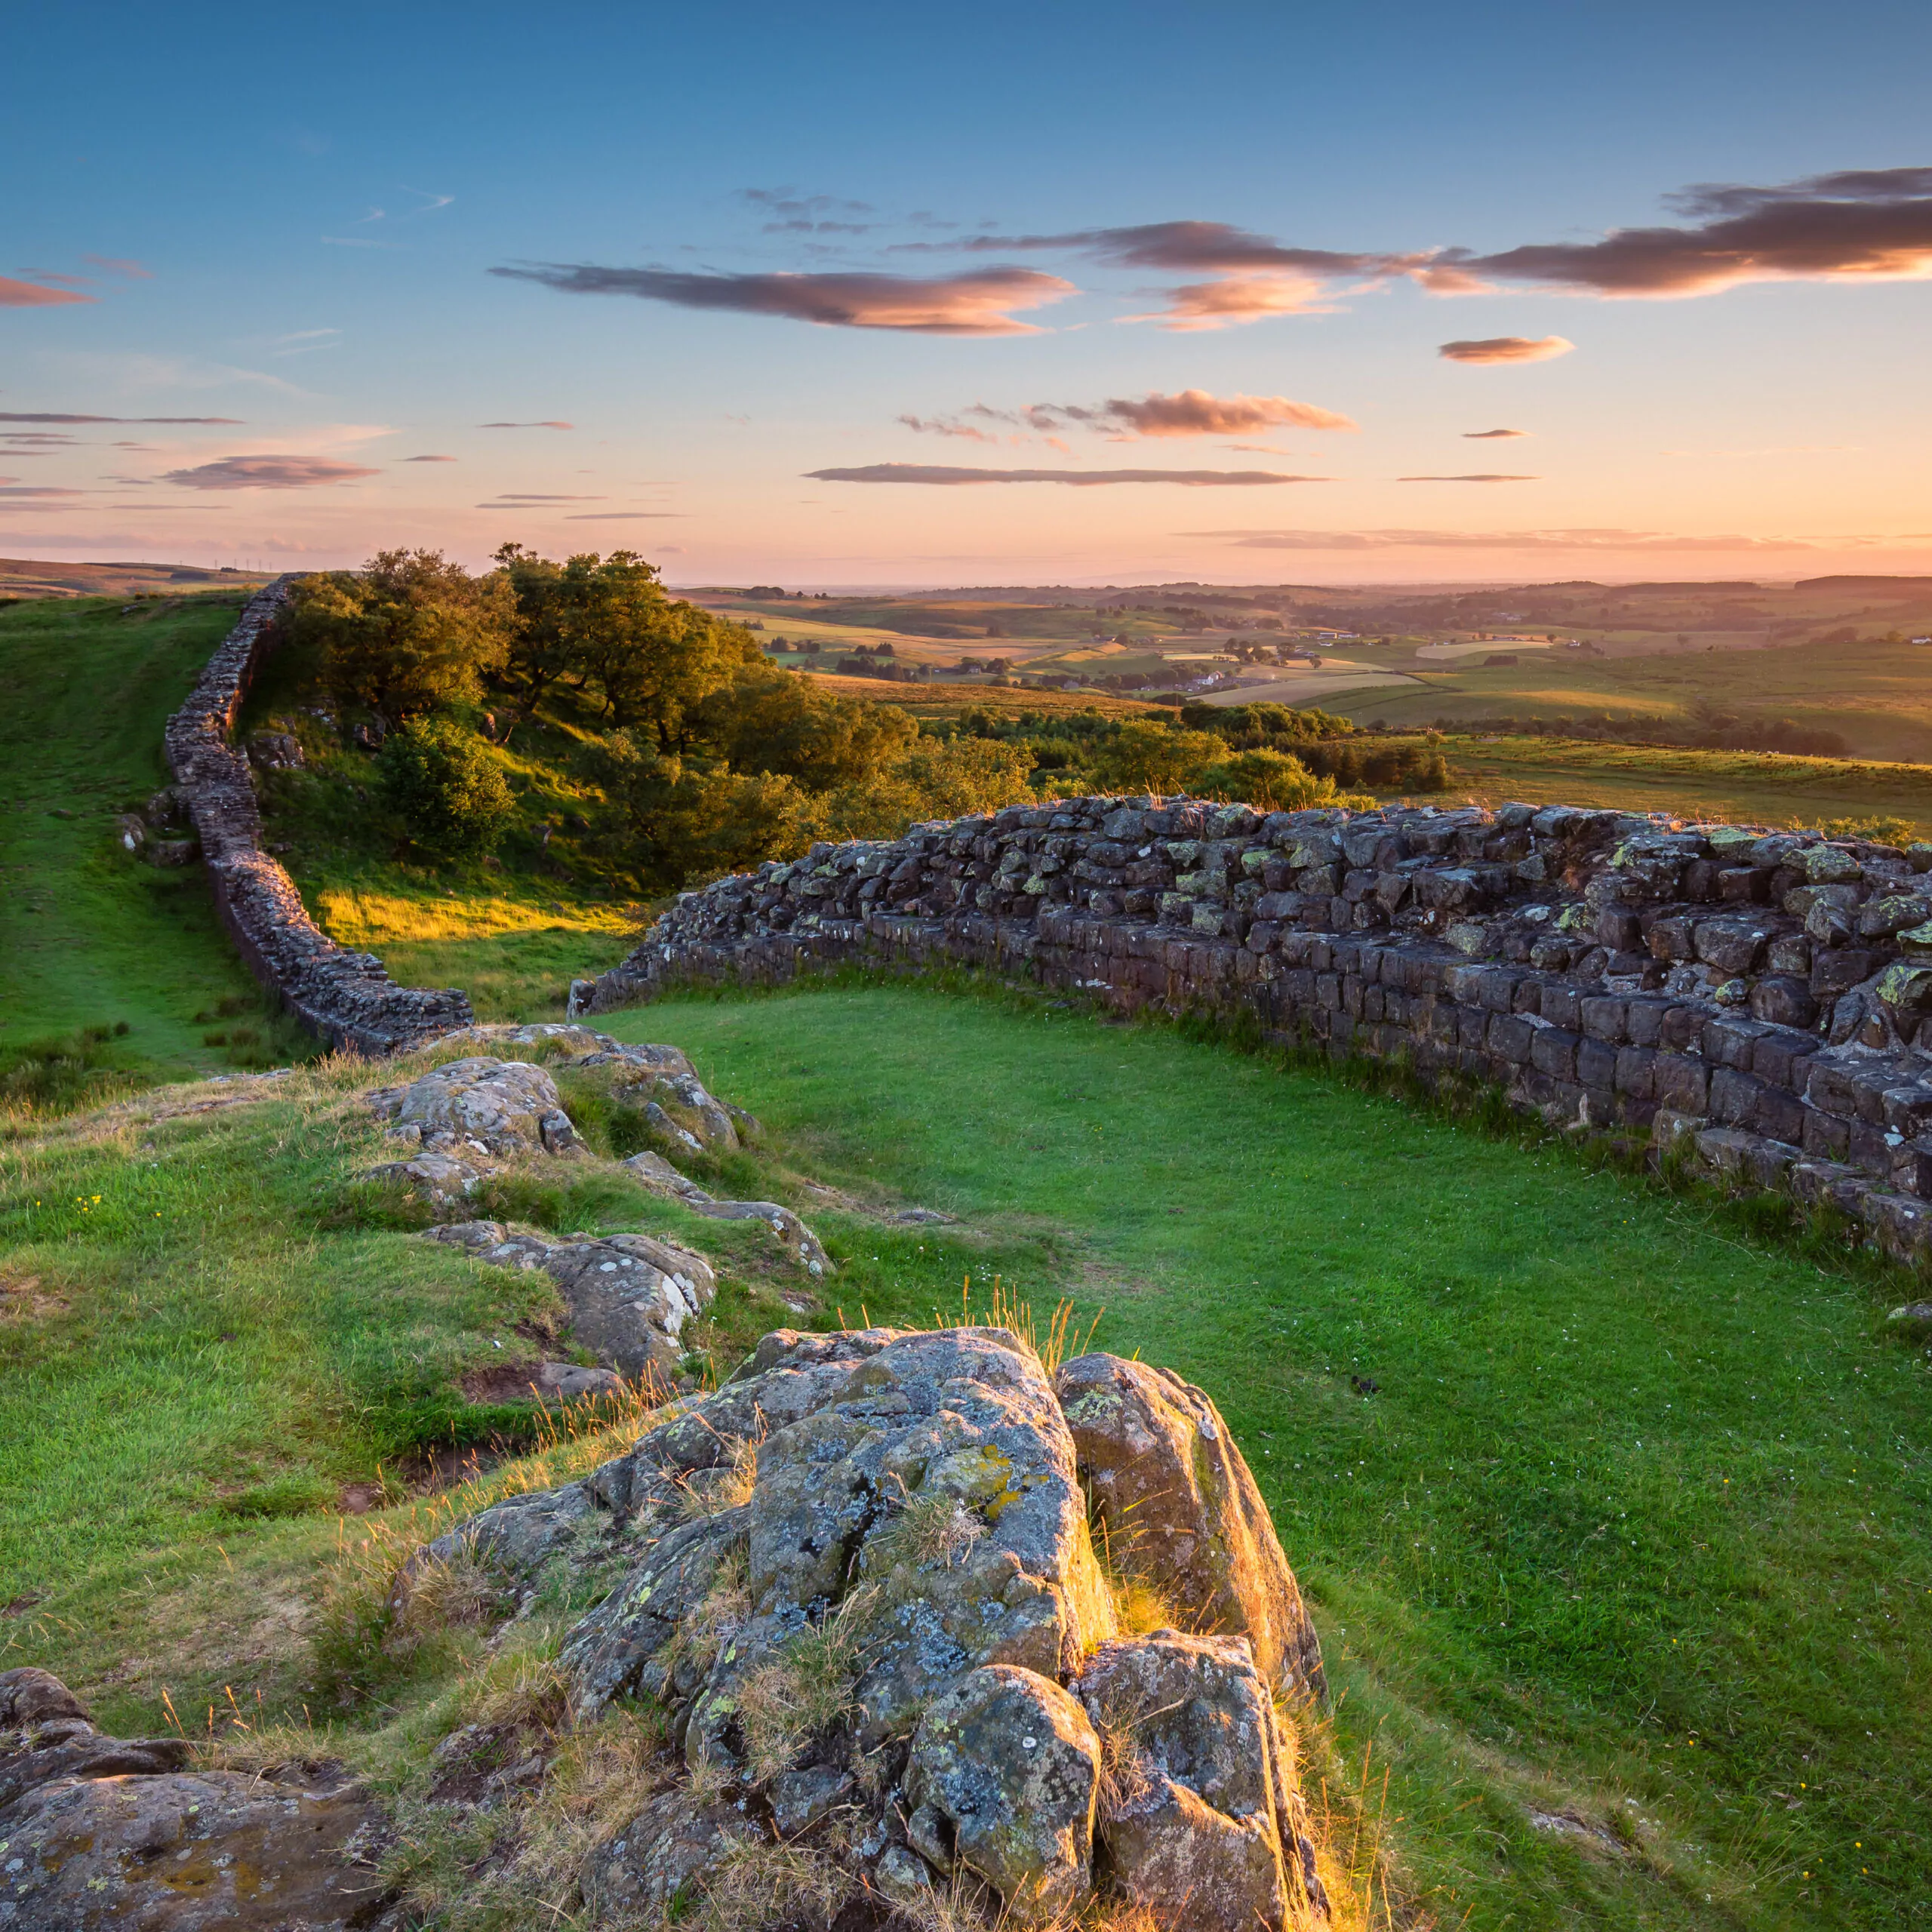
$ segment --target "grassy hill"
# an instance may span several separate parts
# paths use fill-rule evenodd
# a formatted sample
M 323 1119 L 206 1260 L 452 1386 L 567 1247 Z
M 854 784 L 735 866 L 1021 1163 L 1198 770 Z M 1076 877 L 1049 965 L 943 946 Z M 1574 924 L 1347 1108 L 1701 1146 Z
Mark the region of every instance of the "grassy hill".
M 1927 1563 L 1928 1359 L 1886 1330 L 1882 1311 L 1918 1291 L 1909 1281 L 1699 1193 L 1675 1194 L 1300 1068 L 1027 999 L 835 984 L 768 998 L 675 999 L 608 1022 L 626 1037 L 681 1044 L 714 1089 L 763 1117 L 770 1139 L 732 1174 L 733 1191 L 791 1202 L 818 1227 L 839 1265 L 817 1320 L 918 1321 L 1015 1288 L 1041 1311 L 1066 1297 L 1101 1345 L 1173 1366 L 1215 1394 L 1251 1459 L 1315 1611 L 1339 1697 L 1306 1746 L 1332 1847 L 1355 1881 L 1349 1925 L 1902 1929 L 1921 1922 L 1932 1858 L 1932 1570 Z M 453 1448 L 505 1454 L 488 1485 L 561 1480 L 635 1432 L 635 1417 L 589 1411 L 542 1426 L 464 1399 L 465 1382 L 555 1317 L 539 1278 L 486 1270 L 417 1239 L 407 1206 L 356 1181 L 380 1146 L 358 1093 L 395 1072 L 324 1062 L 275 1081 L 149 1093 L 104 1112 L 0 1115 L 0 1663 L 56 1669 L 126 1730 L 168 1728 L 171 1710 L 220 1749 L 242 1749 L 226 1700 L 412 1791 L 429 1743 L 497 1664 L 458 1629 L 377 1677 L 344 1649 L 343 1603 L 457 1506 L 435 1457 Z M 2 1051 L 29 1032 L 106 1028 L 90 1051 L 131 1074 L 231 1070 L 285 1047 L 214 924 L 199 874 L 139 866 L 115 844 L 113 813 L 160 782 L 159 727 L 232 617 L 232 599 L 25 604 L 0 612 L 12 708 L 0 715 Z M 551 1014 L 565 979 L 620 952 L 629 914 L 572 848 L 565 757 L 525 751 L 518 827 L 499 869 L 401 860 L 356 829 L 357 763 L 323 770 L 281 823 L 309 903 L 345 941 L 375 946 L 401 976 L 467 986 L 506 1017 Z M 1592 784 L 1801 808 L 1917 794 L 1910 771 L 1503 738 L 1451 742 L 1458 764 L 1514 795 L 1577 795 Z M 762 1327 L 792 1321 L 763 1230 L 698 1221 L 595 1162 L 564 1186 L 521 1189 L 500 1210 L 557 1229 L 666 1231 L 715 1255 L 725 1284 L 703 1345 L 722 1374 Z M 957 1215 L 953 1227 L 890 1226 L 874 1211 L 912 1202 Z
M 1450 1924 L 1752 1928 L 1912 1924 L 1932 1850 L 1921 1798 L 1932 1761 L 1924 1359 L 1884 1338 L 1876 1314 L 1897 1287 L 1820 1249 L 1801 1253 L 1701 1197 L 1672 1195 L 1302 1071 L 1055 1008 L 899 989 L 830 988 L 761 999 L 675 1001 L 616 1019 L 623 1035 L 682 1044 L 715 1089 L 761 1113 L 771 1139 L 733 1180 L 809 1215 L 838 1262 L 817 1321 L 929 1321 L 1002 1285 L 1043 1310 L 1065 1295 L 1102 1345 L 1170 1364 L 1214 1391 L 1249 1455 L 1315 1610 L 1338 1702 L 1306 1741 L 1334 1844 L 1358 1881 Z M 440 1441 L 478 1440 L 460 1386 L 552 1314 L 540 1278 L 487 1270 L 417 1239 L 387 1199 L 354 1183 L 380 1145 L 355 1091 L 391 1073 L 332 1065 L 197 1111 L 192 1089 L 14 1137 L 0 1203 L 0 1662 L 56 1668 L 130 1728 L 240 1703 L 254 1723 L 331 1724 L 327 1743 L 407 1789 L 463 1680 L 488 1666 L 472 1636 L 381 1666 L 342 1653 L 341 1594 L 454 1507 L 423 1460 Z M 562 1188 L 525 1189 L 513 1211 L 558 1229 L 664 1230 L 718 1256 L 727 1282 L 704 1343 L 722 1373 L 760 1327 L 788 1321 L 761 1228 L 721 1230 L 593 1164 Z M 555 1426 L 537 1469 L 504 1466 L 490 1484 L 557 1480 L 619 1440 L 595 1414 Z M 869 1212 L 909 1201 L 946 1210 L 959 1226 L 890 1226 Z
M 257 989 L 215 922 L 199 866 L 158 870 L 125 853 L 118 844 L 117 818 L 170 781 L 161 747 L 163 723 L 186 696 L 207 657 L 236 620 L 238 592 L 171 597 L 24 601 L 0 610 L 0 672 L 8 694 L 0 721 L 0 1069 L 40 1041 L 72 1042 L 81 1028 L 106 1032 L 87 1052 L 103 1067 L 124 1070 L 202 1069 L 266 1063 L 269 1048 L 285 1058 L 294 1042 L 277 1038 Z

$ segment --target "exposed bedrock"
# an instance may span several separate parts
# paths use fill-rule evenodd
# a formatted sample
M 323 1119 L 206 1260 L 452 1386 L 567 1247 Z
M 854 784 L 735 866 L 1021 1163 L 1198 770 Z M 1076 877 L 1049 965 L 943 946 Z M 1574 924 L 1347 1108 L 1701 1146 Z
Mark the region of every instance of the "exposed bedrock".
M 564 1640 L 560 1659 L 580 1723 L 629 1698 L 661 1706 L 675 1761 L 669 1785 L 590 1855 L 580 1881 L 593 1923 L 705 1890 L 763 1847 L 820 1857 L 847 1890 L 900 1905 L 983 1888 L 1008 1927 L 1057 1925 L 1097 1894 L 1140 1905 L 1160 1927 L 1303 1928 L 1324 1914 L 1286 1709 L 1321 1680 L 1318 1647 L 1249 1470 L 1208 1397 L 1179 1380 L 1105 1355 L 1086 1356 L 1054 1378 L 1010 1331 L 774 1332 L 722 1388 L 673 1404 L 628 1454 L 561 1490 L 510 1497 L 453 1528 L 414 1561 L 469 1559 L 497 1574 L 509 1602 L 555 1567 L 608 1590 Z M 1166 1583 L 1174 1629 L 1124 1634 L 1118 1580 L 1095 1550 L 1085 1491 L 1105 1463 L 1118 1496 L 1168 1497 L 1190 1526 L 1146 1558 L 1143 1580 Z
M 136 1926 L 143 1932 L 346 1932 L 394 1925 L 390 1893 L 376 1871 L 386 1829 L 379 1809 L 339 1766 L 303 1763 L 260 1774 L 186 1769 L 190 1748 L 181 1737 L 122 1740 L 99 1732 L 78 1699 L 45 1670 L 0 1671 L 0 1925 L 24 1932 L 99 1932 Z
M 571 989 L 573 1014 L 603 1013 L 686 982 L 773 982 L 841 964 L 912 973 L 953 963 L 1090 995 L 1121 1011 L 1212 1013 L 1271 1040 L 1405 1063 L 1431 1084 L 1451 1077 L 1499 1086 L 1514 1106 L 1567 1128 L 1609 1130 L 1644 1141 L 1736 1187 L 1786 1189 L 1807 1208 L 1832 1208 L 1895 1257 L 1916 1257 L 1932 1241 L 1932 849 L 1564 807 L 1281 812 L 1182 800 L 1087 798 L 915 827 L 899 841 L 829 845 L 682 896 L 622 964 Z

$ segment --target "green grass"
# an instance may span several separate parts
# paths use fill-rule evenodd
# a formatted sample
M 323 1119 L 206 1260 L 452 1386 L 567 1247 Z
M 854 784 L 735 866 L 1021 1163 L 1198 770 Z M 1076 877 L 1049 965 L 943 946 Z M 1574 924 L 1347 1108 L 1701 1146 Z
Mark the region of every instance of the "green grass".
M 1440 1923 L 1525 1926 L 1881 1925 L 1918 1922 L 1932 1857 L 1923 1797 L 1932 1762 L 1925 1361 L 1876 1339 L 1873 1284 L 1746 1235 L 1737 1220 L 1547 1150 L 1531 1153 L 1309 1072 L 1287 1072 L 1168 1035 L 899 990 L 825 990 L 755 1001 L 663 1004 L 613 1022 L 623 1035 L 683 1044 L 716 1084 L 768 1120 L 808 1171 L 958 1212 L 991 1238 L 975 1285 L 998 1269 L 1038 1306 L 1064 1292 L 1104 1315 L 1100 1343 L 1169 1364 L 1214 1393 L 1248 1451 L 1323 1629 L 1345 1753 L 1387 1769 L 1395 1844 Z M 897 1232 L 869 1240 L 838 1286 L 848 1315 L 904 1319 L 958 1302 L 957 1251 Z M 1531 1828 L 1529 1809 L 1605 1823 L 1623 1850 L 1581 1850 Z
M 761 998 L 678 1000 L 613 1018 L 621 1034 L 685 1045 L 713 1088 L 764 1118 L 776 1151 L 737 1158 L 729 1191 L 801 1200 L 791 1174 L 959 1214 L 963 1227 L 901 1229 L 808 1209 L 840 1263 L 824 1319 L 929 1320 L 1002 1281 L 1044 1312 L 1062 1294 L 1103 1318 L 1100 1343 L 1171 1365 L 1214 1393 L 1248 1453 L 1320 1623 L 1340 1707 L 1310 1774 L 1380 1807 L 1401 1880 L 1444 1925 L 1757 1927 L 1911 1924 L 1931 1853 L 1921 1798 L 1932 1758 L 1925 1361 L 1882 1338 L 1878 1314 L 1901 1282 L 1752 1233 L 1746 1217 L 1360 1091 L 1327 1071 L 1288 1070 L 1168 1031 L 1109 1025 L 1059 1006 L 900 989 L 829 987 Z M 159 1694 L 218 1703 L 223 1683 L 288 1716 L 323 1694 L 304 1640 L 332 1567 L 335 1497 L 463 1429 L 456 1382 L 553 1310 L 540 1278 L 487 1269 L 412 1238 L 410 1216 L 352 1181 L 381 1144 L 348 1091 L 371 1074 L 330 1064 L 223 1112 L 151 1121 L 154 1103 L 46 1127 L 0 1149 L 0 1655 L 62 1671 L 130 1729 L 165 1721 Z M 485 1205 L 562 1229 L 660 1228 L 717 1256 L 726 1273 L 712 1343 L 719 1367 L 776 1320 L 764 1231 L 701 1222 L 593 1167 Z M 1572 1814 L 1609 1834 L 1583 1847 L 1535 1830 L 1530 1813 Z M 355 1721 L 381 1725 L 441 1680 L 392 1686 Z
M 1932 834 L 1932 766 L 1742 752 L 1682 749 L 1525 736 L 1482 737 L 1451 734 L 1441 746 L 1451 767 L 1452 790 L 1495 802 L 1506 799 L 1606 807 L 1635 811 L 1667 811 L 1690 817 L 1752 823 L 1821 824 L 1835 819 L 1884 816 L 1906 820 L 1921 838 Z
M 118 844 L 115 817 L 168 782 L 161 739 L 167 716 L 184 700 L 208 657 L 235 620 L 238 597 L 213 594 L 125 606 L 117 598 L 26 601 L 0 611 L 0 669 L 8 696 L 0 710 L 0 1063 L 33 1042 L 92 1026 L 128 1027 L 96 1057 L 103 1066 L 149 1072 L 263 1063 L 275 1039 L 260 996 L 216 921 L 201 866 L 159 870 L 126 854 Z M 211 1049 L 203 1040 L 211 1029 L 228 1033 L 238 1014 L 254 1038 Z
M 1857 758 L 1932 762 L 1932 648 L 1869 641 L 1854 647 L 1812 643 L 1752 651 L 1715 649 L 1681 654 L 1592 659 L 1558 651 L 1524 652 L 1515 666 L 1489 668 L 1466 661 L 1449 669 L 1399 652 L 1376 654 L 1374 662 L 1425 675 L 1425 685 L 1363 690 L 1352 701 L 1339 694 L 1327 706 L 1363 723 L 1381 719 L 1403 729 L 1437 721 L 1497 718 L 1586 720 L 1629 728 L 1646 720 L 1688 724 L 1700 700 L 1746 718 L 1781 718 L 1839 733 Z

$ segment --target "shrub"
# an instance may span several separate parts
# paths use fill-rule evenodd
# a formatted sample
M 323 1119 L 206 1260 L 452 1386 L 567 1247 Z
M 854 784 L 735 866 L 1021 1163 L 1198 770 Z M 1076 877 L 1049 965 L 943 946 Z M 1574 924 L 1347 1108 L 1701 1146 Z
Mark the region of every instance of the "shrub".
M 454 857 L 474 857 L 494 848 L 514 808 L 512 795 L 500 765 L 480 739 L 451 718 L 437 716 L 392 734 L 384 743 L 378 768 L 384 801 L 405 823 L 412 841 L 424 849 Z

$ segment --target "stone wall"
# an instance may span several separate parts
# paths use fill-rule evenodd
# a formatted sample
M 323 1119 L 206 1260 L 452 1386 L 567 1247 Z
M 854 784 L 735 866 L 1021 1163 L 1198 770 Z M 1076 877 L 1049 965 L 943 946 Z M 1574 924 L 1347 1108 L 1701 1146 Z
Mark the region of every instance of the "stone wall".
M 289 579 L 267 586 L 246 604 L 237 625 L 212 657 L 187 701 L 168 722 L 165 738 L 168 763 L 193 820 L 220 916 L 251 971 L 314 1033 L 334 1048 L 383 1056 L 472 1023 L 470 1003 L 463 992 L 398 987 L 375 956 L 347 951 L 314 925 L 288 873 L 262 849 L 260 817 L 248 758 L 229 741 L 235 723 L 288 601 Z
M 620 966 L 572 988 L 572 1013 L 605 1012 L 686 981 L 778 981 L 820 965 L 851 962 L 915 971 L 951 961 L 1088 994 L 1114 1008 L 1253 1016 L 1266 1038 L 1407 1063 L 1427 1082 L 1452 1075 L 1500 1086 L 1514 1106 L 1560 1126 L 1636 1136 L 1739 1186 L 1786 1189 L 1808 1208 L 1833 1207 L 1895 1256 L 1915 1258 L 1932 1244 L 1932 849 L 1561 807 L 1276 812 L 1181 800 L 1084 798 L 915 828 L 900 841 L 829 846 L 682 896 Z

